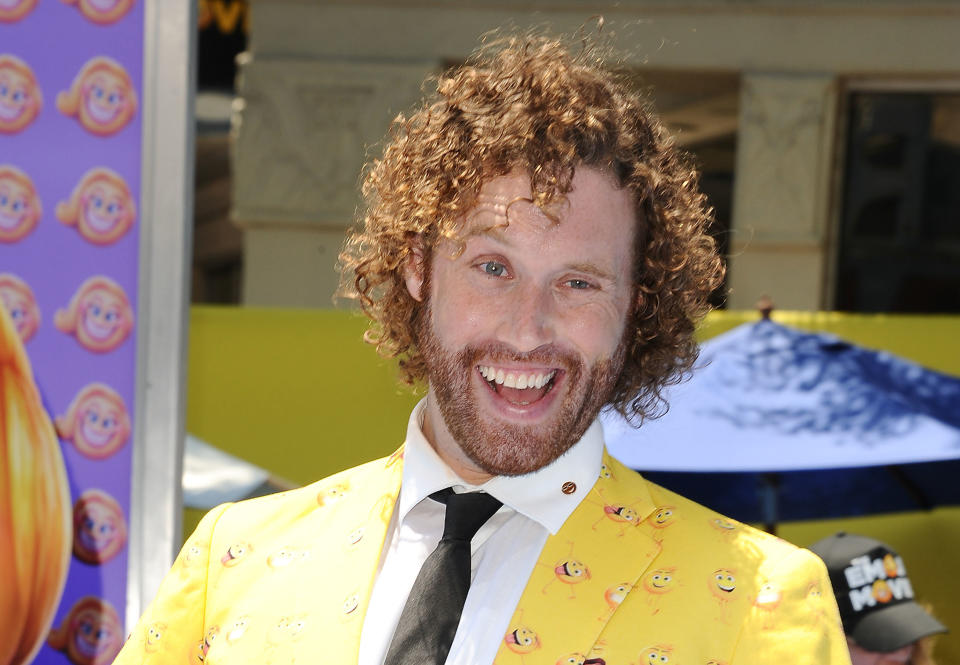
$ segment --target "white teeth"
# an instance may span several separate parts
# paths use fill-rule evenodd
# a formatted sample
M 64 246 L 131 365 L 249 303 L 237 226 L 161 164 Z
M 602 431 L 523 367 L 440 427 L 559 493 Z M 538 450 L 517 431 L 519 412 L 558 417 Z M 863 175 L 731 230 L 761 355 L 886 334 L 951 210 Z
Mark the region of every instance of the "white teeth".
M 497 369 L 491 366 L 479 366 L 478 368 L 482 376 L 487 380 L 510 388 L 523 389 L 533 388 L 538 389 L 546 385 L 555 375 L 555 371 L 551 371 L 545 374 L 537 374 L 533 373 L 527 374 L 516 372 L 507 372 L 502 369 Z

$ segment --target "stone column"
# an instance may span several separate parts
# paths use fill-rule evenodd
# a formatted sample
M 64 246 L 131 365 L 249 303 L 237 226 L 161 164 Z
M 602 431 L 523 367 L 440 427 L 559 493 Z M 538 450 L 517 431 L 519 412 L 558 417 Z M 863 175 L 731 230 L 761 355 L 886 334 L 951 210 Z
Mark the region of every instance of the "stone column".
M 420 99 L 422 80 L 440 66 L 436 63 L 403 64 L 383 63 L 332 63 L 323 60 L 249 56 L 242 61 L 235 118 L 233 219 L 243 230 L 243 302 L 247 305 L 330 307 L 339 281 L 335 266 L 346 228 L 354 222 L 359 203 L 360 175 L 369 147 L 381 142 L 391 119 Z
M 729 266 L 729 308 L 751 308 L 761 294 L 769 294 L 779 309 L 814 310 L 826 305 L 826 267 L 829 263 L 827 230 L 830 213 L 830 186 L 833 163 L 837 100 L 836 80 L 833 75 L 746 72 L 742 77 Z

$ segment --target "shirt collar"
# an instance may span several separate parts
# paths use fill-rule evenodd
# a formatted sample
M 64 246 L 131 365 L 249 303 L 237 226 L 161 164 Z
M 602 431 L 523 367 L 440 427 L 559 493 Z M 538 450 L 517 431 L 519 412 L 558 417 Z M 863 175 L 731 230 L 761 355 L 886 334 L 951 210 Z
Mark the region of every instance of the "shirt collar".
M 480 486 L 470 485 L 457 476 L 442 460 L 423 435 L 421 423 L 425 400 L 421 400 L 413 410 L 409 419 L 404 451 L 404 461 L 401 490 L 399 500 L 399 520 L 403 520 L 412 508 L 433 492 L 449 487 L 471 491 L 482 489 L 516 511 L 537 522 L 555 534 L 597 481 L 601 469 L 604 446 L 602 429 L 598 421 L 594 421 L 579 441 L 554 462 L 532 473 L 519 476 L 497 476 Z

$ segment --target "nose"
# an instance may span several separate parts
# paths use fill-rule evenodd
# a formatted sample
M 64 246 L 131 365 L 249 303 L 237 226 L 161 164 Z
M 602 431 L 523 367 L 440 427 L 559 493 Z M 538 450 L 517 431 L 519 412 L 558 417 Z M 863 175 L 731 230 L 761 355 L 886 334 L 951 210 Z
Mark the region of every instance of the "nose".
M 557 307 L 552 290 L 548 287 L 529 282 L 517 286 L 505 295 L 498 332 L 498 340 L 521 352 L 527 352 L 554 341 L 557 314 Z

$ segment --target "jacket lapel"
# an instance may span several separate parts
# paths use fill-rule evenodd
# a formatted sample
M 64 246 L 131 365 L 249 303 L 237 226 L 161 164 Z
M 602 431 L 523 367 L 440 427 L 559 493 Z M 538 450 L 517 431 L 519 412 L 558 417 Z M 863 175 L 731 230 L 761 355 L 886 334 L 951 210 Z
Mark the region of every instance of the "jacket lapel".
M 637 526 L 653 514 L 655 506 L 645 482 L 639 475 L 614 460 L 605 451 L 604 463 L 599 480 L 557 533 L 549 537 L 519 602 L 495 661 L 500 665 L 566 662 L 567 657 L 576 662 L 590 656 L 602 657 L 602 643 L 597 643 L 601 632 L 660 550 L 660 544 Z

